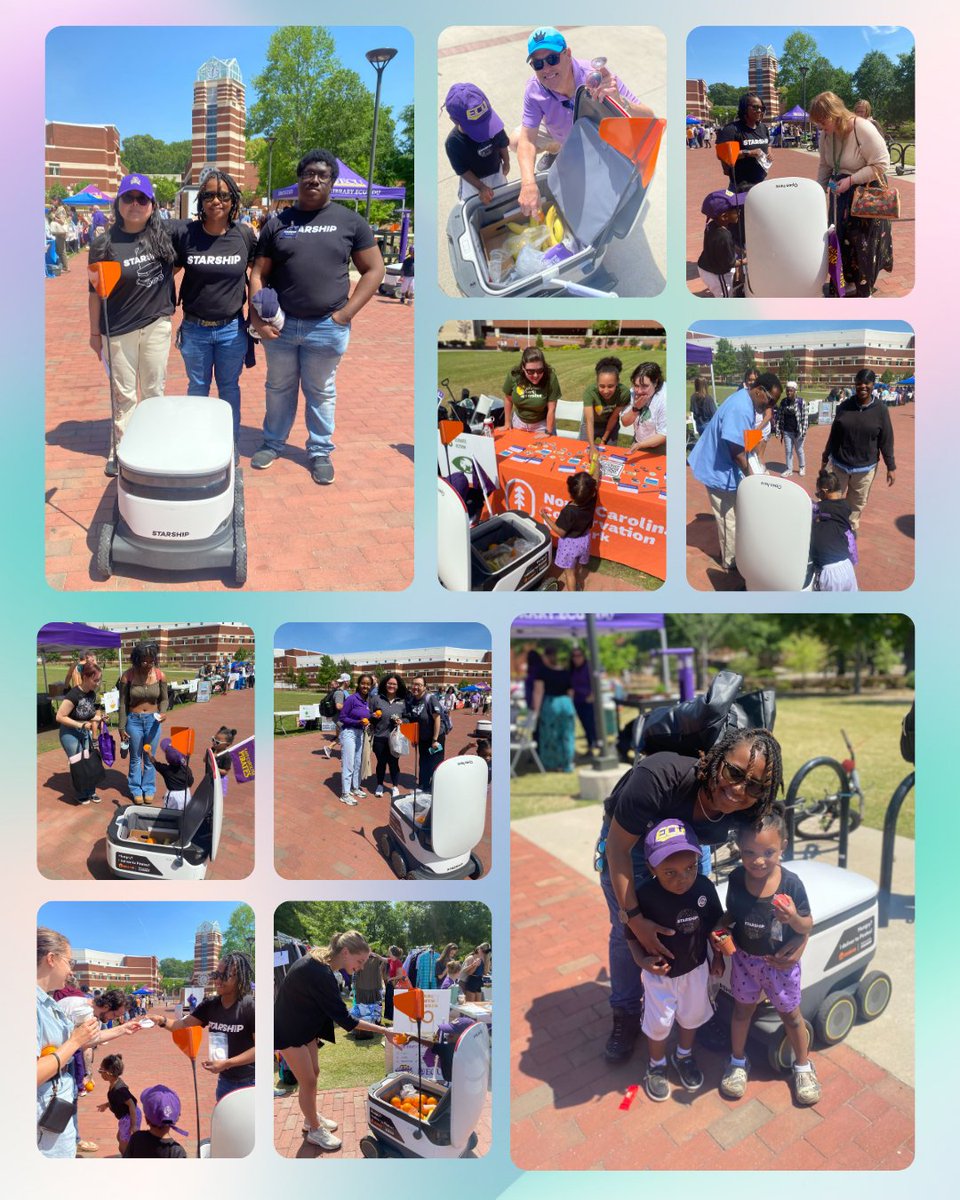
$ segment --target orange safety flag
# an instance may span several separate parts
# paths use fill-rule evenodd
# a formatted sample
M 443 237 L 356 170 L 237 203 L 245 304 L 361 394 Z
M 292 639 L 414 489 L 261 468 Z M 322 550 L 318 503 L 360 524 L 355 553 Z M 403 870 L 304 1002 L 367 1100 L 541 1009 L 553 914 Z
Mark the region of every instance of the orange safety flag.
M 402 723 L 399 727 L 401 732 L 408 740 L 412 746 L 417 745 L 419 741 L 419 722 L 411 722 L 409 723 Z
M 89 265 L 88 270 L 90 282 L 100 299 L 108 298 L 121 277 L 121 268 L 120 263 L 113 261 L 104 261 Z
M 461 421 L 449 419 L 445 419 L 437 423 L 442 445 L 447 446 L 463 433 L 464 429 Z
M 735 141 L 718 142 L 715 147 L 715 153 L 719 160 L 726 165 L 733 168 L 739 157 L 741 148 L 739 142 Z
M 395 993 L 394 998 L 394 1007 L 412 1020 L 417 1021 L 422 1021 L 425 1014 L 424 991 L 418 988 L 414 988 L 405 992 Z
M 198 1055 L 203 1035 L 203 1026 L 196 1025 L 172 1030 L 173 1043 L 189 1058 L 195 1062 Z
M 191 727 L 185 727 L 171 726 L 169 739 L 173 747 L 183 755 L 188 757 L 193 754 L 195 745 L 195 730 Z
M 744 431 L 743 436 L 743 440 L 745 452 L 749 453 L 757 448 L 762 441 L 763 437 L 762 430 L 758 429 L 749 429 Z
M 644 187 L 648 186 L 654 172 L 662 139 L 666 126 L 665 119 L 630 116 L 626 118 L 603 118 L 598 128 L 602 139 L 634 163 L 641 175 L 641 181 Z

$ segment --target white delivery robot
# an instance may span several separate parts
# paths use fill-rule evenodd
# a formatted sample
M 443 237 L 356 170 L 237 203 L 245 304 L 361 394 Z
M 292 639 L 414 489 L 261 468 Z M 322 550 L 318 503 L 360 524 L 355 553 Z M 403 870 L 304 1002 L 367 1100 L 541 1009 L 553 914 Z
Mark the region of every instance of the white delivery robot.
M 771 178 L 752 187 L 747 194 L 744 209 L 744 227 L 747 263 L 746 295 L 761 297 L 822 297 L 827 276 L 828 258 L 828 229 L 825 193 L 815 180 L 803 178 Z
M 211 1116 L 211 1128 L 210 1139 L 201 1143 L 200 1158 L 244 1158 L 253 1151 L 255 1138 L 255 1087 L 251 1085 L 229 1093 L 216 1103 Z
M 228 572 L 238 587 L 246 583 L 247 555 L 242 475 L 235 465 L 232 409 L 228 403 L 215 397 L 189 396 L 160 396 L 143 399 L 136 407 L 116 451 L 118 464 L 117 499 L 112 519 L 100 525 L 95 562 L 99 573 L 106 580 L 123 564 L 156 570 L 185 571 L 207 570 Z
M 813 588 L 814 573 L 810 558 L 812 518 L 812 501 L 800 484 L 773 474 L 765 473 L 746 476 L 738 485 L 735 503 L 736 528 L 735 553 L 737 569 L 744 579 L 748 591 L 805 591 Z
M 223 817 L 223 792 L 222 783 L 212 750 L 208 750 L 205 757 L 208 769 L 183 810 L 131 805 L 121 808 L 110 821 L 106 837 L 107 860 L 110 871 L 119 878 L 196 880 L 205 878 L 209 863 L 215 860 L 221 837 Z
M 443 761 L 434 772 L 431 793 L 416 792 L 391 801 L 388 829 L 377 834 L 378 850 L 400 879 L 477 879 L 485 869 L 474 848 L 482 838 L 485 824 L 488 769 L 485 760 L 475 755 L 462 755 Z

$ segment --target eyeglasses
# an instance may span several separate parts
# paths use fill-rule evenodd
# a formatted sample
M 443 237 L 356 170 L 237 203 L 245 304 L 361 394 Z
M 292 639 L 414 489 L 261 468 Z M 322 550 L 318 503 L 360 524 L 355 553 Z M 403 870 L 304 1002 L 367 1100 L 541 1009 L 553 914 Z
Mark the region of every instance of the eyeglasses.
M 207 203 L 218 200 L 226 204 L 232 202 L 232 197 L 230 193 L 218 192 L 203 192 L 200 196 L 201 203 Z
M 747 105 L 747 108 L 751 110 L 763 111 L 765 106 L 761 103 L 754 103 Z
M 139 206 L 145 206 L 152 204 L 152 200 L 140 193 L 132 192 L 128 192 L 123 194 L 119 197 L 120 201 Z
M 527 365 L 523 367 L 526 374 L 531 375 L 543 375 L 545 368 L 542 366 L 537 367 L 533 366 Z
M 324 173 L 305 171 L 299 177 L 300 181 L 306 182 L 332 183 L 332 175 L 329 173 Z
M 766 780 L 749 776 L 743 769 L 724 758 L 722 764 L 722 770 L 727 780 L 731 785 L 742 789 L 747 796 L 756 799 L 761 797 L 766 793 Z
M 562 55 L 554 53 L 550 53 L 542 58 L 531 58 L 529 62 L 535 72 L 539 72 L 543 70 L 545 66 L 556 66 L 560 61 Z

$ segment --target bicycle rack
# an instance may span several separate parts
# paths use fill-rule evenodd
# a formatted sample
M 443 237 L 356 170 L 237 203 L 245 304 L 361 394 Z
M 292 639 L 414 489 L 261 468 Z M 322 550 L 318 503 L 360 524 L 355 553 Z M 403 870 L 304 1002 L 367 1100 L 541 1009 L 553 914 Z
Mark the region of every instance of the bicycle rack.
M 892 797 L 885 812 L 882 841 L 879 889 L 879 925 L 882 929 L 889 924 L 889 911 L 892 889 L 896 829 L 900 811 L 902 805 L 914 787 L 915 773 L 911 772 L 899 784 Z
M 838 852 L 838 867 L 847 868 L 850 803 L 850 783 L 844 772 L 844 785 L 840 798 Z M 796 797 L 795 776 L 788 788 L 784 803 L 787 835 L 787 848 L 784 857 L 786 861 L 792 861 L 795 857 L 795 841 L 794 812 L 796 805 Z

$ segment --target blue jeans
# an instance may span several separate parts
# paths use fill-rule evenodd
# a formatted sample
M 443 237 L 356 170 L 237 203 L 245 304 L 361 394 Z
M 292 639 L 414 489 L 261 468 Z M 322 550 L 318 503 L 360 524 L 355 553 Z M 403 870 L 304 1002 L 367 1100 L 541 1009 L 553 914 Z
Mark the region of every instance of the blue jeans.
M 91 743 L 91 733 L 86 730 L 77 730 L 59 726 L 59 738 L 61 746 L 69 760 L 81 753 L 86 743 L 88 747 Z M 95 794 L 92 790 L 81 794 L 77 794 L 77 800 L 84 800 Z
M 784 430 L 784 446 L 786 466 L 787 471 L 793 469 L 792 462 L 795 449 L 799 471 L 805 471 L 804 438 Z
M 180 350 L 189 380 L 188 396 L 209 396 L 212 378 L 215 374 L 218 397 L 231 405 L 235 442 L 239 434 L 241 401 L 239 380 L 247 347 L 247 336 L 244 323 L 238 316 L 234 321 L 219 327 L 201 326 L 185 318 L 180 326 Z
M 279 338 L 263 340 L 263 346 L 267 359 L 266 410 L 263 427 L 264 444 L 279 454 L 287 440 L 297 411 L 298 391 L 302 387 L 305 400 L 305 419 L 308 433 L 306 447 L 308 457 L 329 457 L 335 448 L 332 438 L 334 432 L 336 395 L 335 378 L 339 362 L 349 343 L 350 328 L 336 324 L 330 317 L 317 320 L 287 316 Z
M 152 759 L 146 762 L 141 754 L 144 744 L 150 743 L 152 756 L 157 753 L 157 740 L 161 726 L 154 713 L 130 713 L 127 717 L 126 728 L 129 740 L 128 789 L 131 797 L 153 797 L 156 790 L 156 772 Z
M 619 1008 L 639 1017 L 641 1011 L 642 987 L 640 970 L 631 953 L 626 939 L 625 928 L 619 918 L 619 905 L 615 894 L 606 862 L 600 876 L 600 884 L 607 903 L 611 923 L 608 942 L 609 970 L 611 987 L 610 1002 L 612 1008 Z M 644 859 L 643 842 L 640 838 L 631 850 L 635 886 L 639 887 L 652 877 Z M 700 870 L 701 874 L 708 874 L 712 866 L 711 847 L 703 846 Z M 600 835 L 600 840 L 605 840 L 609 830 L 609 823 L 604 821 Z
M 440 749 L 435 753 L 430 753 L 430 741 L 424 742 L 421 736 L 419 750 L 418 790 L 428 793 L 432 788 L 432 778 L 437 768 L 444 759 L 445 751 L 445 735 L 441 732 L 439 740 Z
M 225 1096 L 230 1093 L 244 1088 L 255 1086 L 251 1083 L 226 1079 L 222 1073 L 217 1076 L 215 1099 L 218 1103 Z
M 340 733 L 341 751 L 342 777 L 341 795 L 345 795 L 360 788 L 360 777 L 362 757 L 363 730 L 359 728 L 344 727 Z

